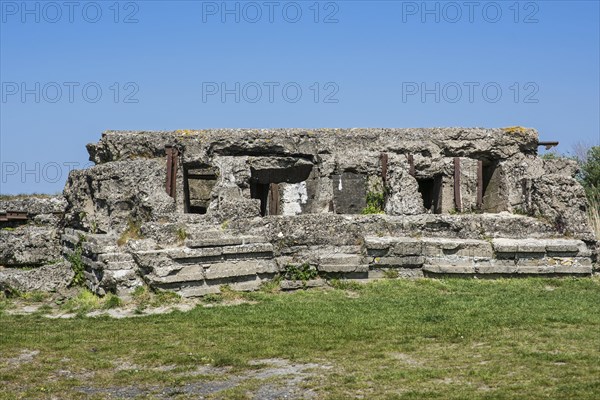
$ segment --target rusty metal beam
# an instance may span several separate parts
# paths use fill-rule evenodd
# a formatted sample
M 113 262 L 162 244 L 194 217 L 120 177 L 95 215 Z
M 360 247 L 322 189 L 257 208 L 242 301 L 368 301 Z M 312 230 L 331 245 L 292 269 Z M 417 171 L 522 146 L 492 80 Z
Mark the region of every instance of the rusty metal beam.
M 415 175 L 415 173 L 414 158 L 412 154 L 408 154 L 407 157 L 409 165 L 409 174 L 414 177 Z
M 25 211 L 10 211 L 6 212 L 0 213 L 0 222 L 17 221 L 24 221 L 28 220 L 28 213 Z
M 454 161 L 454 198 L 456 210 L 460 212 L 462 211 L 461 193 L 460 188 L 461 179 L 460 178 L 461 169 L 460 164 L 460 158 L 455 156 Z
M 381 170 L 381 174 L 382 180 L 384 184 L 385 185 L 387 181 L 388 163 L 388 154 L 384 152 L 383 151 L 380 155 Z
M 28 219 L 27 212 L 19 211 L 9 211 L 8 210 L 7 215 L 8 220 L 26 220 Z
M 482 209 L 483 203 L 483 161 L 479 160 L 478 162 L 477 171 L 477 207 L 478 209 Z
M 176 184 L 177 176 L 178 154 L 178 150 L 170 145 L 165 146 L 165 150 L 167 157 L 167 172 L 166 191 L 169 196 L 176 199 Z
M 559 142 L 557 141 L 539 141 L 538 144 L 538 146 L 545 146 L 545 149 L 548 150 L 559 145 Z

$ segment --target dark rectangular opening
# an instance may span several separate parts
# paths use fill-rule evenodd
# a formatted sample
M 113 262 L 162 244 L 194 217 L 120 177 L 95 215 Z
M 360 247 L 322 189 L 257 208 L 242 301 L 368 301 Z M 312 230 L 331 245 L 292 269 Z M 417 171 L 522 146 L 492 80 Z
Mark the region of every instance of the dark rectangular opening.
M 483 196 L 485 197 L 486 193 L 491 181 L 494 174 L 496 168 L 495 164 L 490 164 L 486 165 L 484 162 L 482 170 L 483 170 L 482 176 L 483 174 Z
M 260 200 L 260 212 L 261 216 L 267 216 L 267 211 L 269 192 L 270 184 L 266 183 L 266 184 L 261 183 L 256 179 L 251 179 L 250 184 L 251 198 Z
M 424 208 L 436 214 L 441 213 L 441 192 L 442 179 L 441 174 L 432 178 L 417 178 L 418 190 L 422 197 L 423 203 Z
M 186 213 L 206 214 L 211 200 L 211 192 L 217 181 L 217 177 L 213 168 L 208 166 L 184 166 L 184 208 Z
M 432 210 L 433 199 L 434 179 L 432 178 L 430 179 L 417 179 L 418 185 L 418 190 L 422 197 L 423 203 L 424 208 L 428 210 Z
M 504 202 L 501 193 L 502 193 L 501 186 L 502 185 L 500 177 L 501 171 L 497 162 L 493 162 L 485 163 L 484 161 L 482 168 L 482 210 L 485 212 L 491 212 L 493 213 L 505 210 Z

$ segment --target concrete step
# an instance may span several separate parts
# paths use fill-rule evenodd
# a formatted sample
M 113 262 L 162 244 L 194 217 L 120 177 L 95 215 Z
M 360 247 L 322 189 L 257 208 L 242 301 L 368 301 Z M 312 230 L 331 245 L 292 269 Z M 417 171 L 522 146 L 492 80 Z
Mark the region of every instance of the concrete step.
M 160 284 L 170 284 L 208 281 L 212 280 L 250 276 L 261 274 L 275 274 L 278 270 L 277 266 L 274 260 L 241 260 L 237 261 L 227 261 L 215 263 L 188 265 L 175 264 L 157 271 L 153 274 L 147 274 L 146 277 L 151 283 Z
M 242 245 L 260 243 L 267 243 L 268 241 L 266 238 L 257 236 L 222 236 L 212 237 L 206 236 L 208 237 L 197 239 L 191 239 L 185 241 L 185 245 L 190 248 L 221 247 L 227 246 L 238 245 Z
M 571 239 L 527 239 L 521 240 L 497 238 L 492 240 L 492 246 L 498 258 L 538 258 L 542 255 L 555 256 L 574 256 L 591 257 L 591 252 L 582 240 Z
M 449 263 L 425 264 L 423 267 L 423 272 L 431 274 L 455 274 L 478 275 L 521 275 L 525 274 L 536 275 L 550 275 L 554 274 L 575 275 L 591 275 L 592 271 L 592 265 L 575 262 L 546 262 L 536 263 L 524 262 L 516 263 L 502 262 L 502 260 L 494 260 L 491 262 L 478 264 L 478 263 Z
M 369 264 L 320 264 L 316 269 L 321 272 L 332 273 L 359 273 L 368 272 L 369 268 Z
M 425 257 L 420 255 L 412 255 L 408 256 L 402 256 L 380 257 L 375 257 L 369 260 L 368 264 L 373 268 L 377 267 L 382 268 L 418 268 L 422 266 L 425 261 Z

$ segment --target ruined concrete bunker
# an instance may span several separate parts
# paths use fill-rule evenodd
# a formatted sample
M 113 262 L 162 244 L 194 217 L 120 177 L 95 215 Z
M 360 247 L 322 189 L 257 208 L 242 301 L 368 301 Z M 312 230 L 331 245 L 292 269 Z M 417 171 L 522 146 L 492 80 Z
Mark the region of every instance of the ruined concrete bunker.
M 276 277 L 284 288 L 296 288 L 290 266 L 305 266 L 315 270 L 314 286 L 329 278 L 367 280 L 388 276 L 465 275 L 472 276 L 592 274 L 596 257 L 596 240 L 587 219 L 585 193 L 575 178 L 576 163 L 566 160 L 545 160 L 537 156 L 539 138 L 536 130 L 516 127 L 500 129 L 466 128 L 382 129 L 225 129 L 161 132 L 106 131 L 98 143 L 87 145 L 94 167 L 70 173 L 63 195 L 66 203 L 60 240 L 64 256 L 82 249 L 87 285 L 99 295 L 111 291 L 126 295 L 142 284 L 192 297 L 219 292 L 223 284 L 237 290 L 253 290 Z

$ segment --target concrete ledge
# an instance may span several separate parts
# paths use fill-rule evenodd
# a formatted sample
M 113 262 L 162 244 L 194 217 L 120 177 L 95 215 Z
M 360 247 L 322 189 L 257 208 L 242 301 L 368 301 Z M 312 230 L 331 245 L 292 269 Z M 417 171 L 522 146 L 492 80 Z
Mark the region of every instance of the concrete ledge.
M 319 264 L 328 265 L 357 265 L 361 264 L 362 258 L 360 255 L 352 254 L 336 254 L 332 254 L 319 257 Z
M 251 236 L 224 236 L 222 237 L 209 237 L 200 239 L 186 240 L 185 243 L 186 246 L 192 248 L 215 247 L 219 247 L 237 245 L 243 245 L 259 243 L 267 243 L 268 241 L 265 237 Z
M 214 263 L 205 265 L 204 274 L 206 280 L 219 279 L 233 277 L 267 273 L 274 273 L 278 271 L 277 266 L 274 260 L 247 260 L 245 261 L 238 261 Z
M 368 279 L 371 280 L 385 279 L 404 278 L 421 278 L 424 276 L 422 268 L 397 268 L 378 268 L 370 269 L 368 273 Z M 390 274 L 396 274 L 396 277 L 391 277 Z
M 370 265 L 372 267 L 389 267 L 421 267 L 425 261 L 425 257 L 418 255 L 413 256 L 387 257 L 375 258 Z
M 257 243 L 255 244 L 248 244 L 236 246 L 227 246 L 222 248 L 223 255 L 236 254 L 242 254 L 265 253 L 273 253 L 273 248 L 272 244 L 268 243 Z
M 347 265 L 341 264 L 333 264 L 335 265 L 327 264 L 322 264 L 317 267 L 317 270 L 321 272 L 332 273 L 338 273 L 338 272 L 342 273 L 363 272 L 368 272 L 370 266 L 366 265 L 346 264 Z

